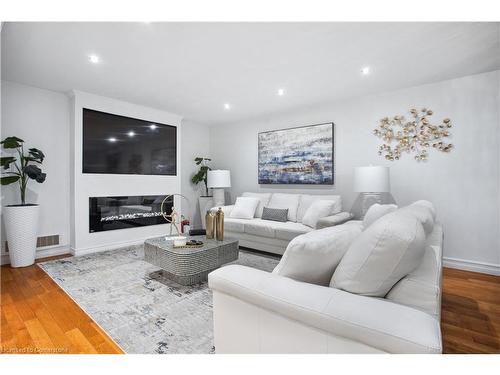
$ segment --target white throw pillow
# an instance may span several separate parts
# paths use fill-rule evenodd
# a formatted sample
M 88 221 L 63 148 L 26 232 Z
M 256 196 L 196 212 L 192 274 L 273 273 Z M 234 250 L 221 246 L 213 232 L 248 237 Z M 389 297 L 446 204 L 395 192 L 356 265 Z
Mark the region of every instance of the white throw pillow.
M 260 201 L 255 213 L 255 217 L 257 218 L 261 218 L 262 217 L 263 207 L 268 205 L 269 200 L 271 196 L 271 193 L 262 193 L 244 192 L 241 197 L 251 197 L 259 199 Z
M 360 223 L 357 225 L 343 225 L 316 230 L 296 237 L 289 243 L 285 252 L 279 263 L 272 272 L 274 273 L 300 281 L 319 285 L 328 286 L 333 273 L 352 241 L 361 233 L 362 227 Z
M 302 224 L 306 225 L 312 228 L 316 228 L 317 223 L 320 218 L 326 217 L 330 215 L 335 205 L 336 201 L 326 200 L 318 200 L 313 202 L 307 210 L 302 220 Z
M 393 212 L 397 210 L 397 205 L 390 204 L 383 205 L 376 203 L 369 208 L 364 217 L 363 222 L 363 226 L 365 230 L 372 224 L 380 218 L 385 215 L 389 213 Z
M 271 208 L 288 209 L 288 220 L 290 221 L 297 222 L 297 212 L 299 201 L 300 194 L 273 193 L 267 206 L 267 207 Z
M 352 243 L 333 274 L 330 286 L 353 293 L 370 296 L 384 297 L 397 282 L 419 266 L 423 258 L 425 241 L 425 234 L 421 222 L 414 216 L 396 211 L 382 217 L 361 233 Z
M 254 215 L 260 200 L 256 198 L 248 197 L 237 197 L 234 207 L 231 212 L 229 216 L 232 218 L 245 219 L 250 219 L 254 218 Z
M 324 200 L 335 201 L 336 203 L 330 215 L 336 214 L 342 211 L 342 201 L 340 195 L 317 195 L 301 194 L 300 196 L 298 209 L 297 212 L 297 221 L 301 222 L 307 210 L 311 205 L 314 202 L 318 200 Z

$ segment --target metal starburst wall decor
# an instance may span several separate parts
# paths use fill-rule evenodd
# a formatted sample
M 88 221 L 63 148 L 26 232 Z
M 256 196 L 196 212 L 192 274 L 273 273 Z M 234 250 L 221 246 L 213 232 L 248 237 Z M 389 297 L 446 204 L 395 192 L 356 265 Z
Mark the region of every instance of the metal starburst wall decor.
M 378 127 L 374 130 L 374 134 L 382 139 L 385 143 L 379 147 L 378 155 L 382 155 L 389 161 L 399 160 L 403 152 L 415 154 L 414 158 L 418 161 L 426 161 L 428 157 L 428 151 L 431 147 L 442 152 L 449 152 L 453 149 L 453 144 L 443 142 L 443 139 L 450 136 L 449 130 L 452 126 L 451 119 L 445 118 L 440 125 L 432 125 L 429 117 L 433 115 L 433 111 L 424 108 L 419 111 L 415 109 L 410 109 L 410 118 L 408 119 L 403 116 L 386 117 L 380 120 Z M 393 147 L 393 142 L 397 142 Z

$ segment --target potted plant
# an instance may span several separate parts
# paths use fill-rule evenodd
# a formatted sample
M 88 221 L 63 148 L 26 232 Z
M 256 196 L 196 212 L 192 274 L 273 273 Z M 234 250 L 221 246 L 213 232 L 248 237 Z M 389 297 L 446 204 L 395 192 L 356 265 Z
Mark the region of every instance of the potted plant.
M 25 153 L 23 140 L 14 136 L 6 138 L 0 142 L 4 150 L 10 151 L 10 156 L 4 156 L 0 158 L 1 174 L 1 185 L 3 186 L 17 183 L 19 187 L 21 203 L 9 205 L 3 208 L 3 213 L 9 250 L 10 261 L 12 267 L 25 267 L 33 264 L 35 259 L 36 243 L 37 239 L 39 208 L 38 204 L 26 203 L 26 191 L 29 180 L 32 179 L 39 183 L 44 183 L 46 176 L 38 165 L 41 165 L 45 157 L 42 151 L 35 148 L 31 148 Z
M 191 179 L 192 183 L 196 185 L 202 182 L 204 183 L 204 187 L 205 195 L 201 195 L 199 198 L 200 213 L 202 225 L 203 228 L 205 228 L 205 215 L 206 211 L 212 207 L 213 203 L 213 198 L 209 194 L 207 179 L 208 171 L 212 169 L 206 164 L 212 159 L 203 157 L 196 157 L 194 160 L 196 164 L 200 166 L 198 172 L 193 175 Z

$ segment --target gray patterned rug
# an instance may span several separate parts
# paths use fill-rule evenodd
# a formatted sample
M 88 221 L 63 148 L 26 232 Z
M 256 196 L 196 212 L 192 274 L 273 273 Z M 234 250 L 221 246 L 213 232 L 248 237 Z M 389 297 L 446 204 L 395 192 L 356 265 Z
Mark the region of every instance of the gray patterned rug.
M 212 318 L 212 294 L 206 282 L 191 286 L 182 286 L 164 278 L 158 268 L 144 261 L 143 246 L 132 247 L 40 263 L 39 266 L 95 320 L 126 353 L 214 353 Z M 278 264 L 278 258 L 271 256 L 240 250 L 239 259 L 232 263 L 245 265 L 270 272 Z

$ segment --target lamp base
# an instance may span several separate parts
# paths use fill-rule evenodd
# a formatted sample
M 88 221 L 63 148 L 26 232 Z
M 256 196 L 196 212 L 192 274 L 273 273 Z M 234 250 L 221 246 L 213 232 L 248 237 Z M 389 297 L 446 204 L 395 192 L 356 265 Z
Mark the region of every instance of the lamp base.
M 213 196 L 214 207 L 220 207 L 225 205 L 225 193 L 224 188 L 212 188 Z
M 393 197 L 390 193 L 360 193 L 357 198 L 352 207 L 351 212 L 356 220 L 363 220 L 366 213 L 371 206 L 376 203 L 381 204 L 394 204 L 396 203 Z

